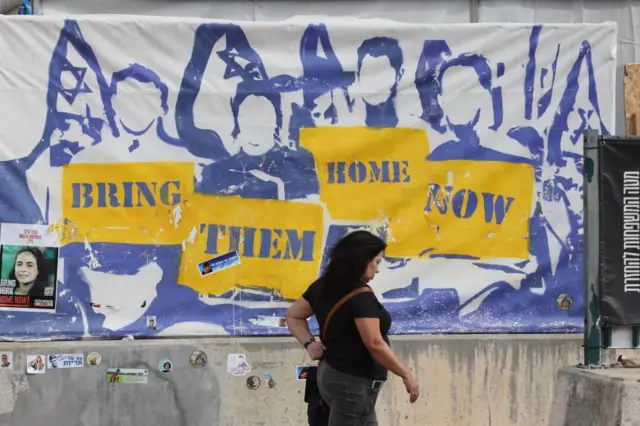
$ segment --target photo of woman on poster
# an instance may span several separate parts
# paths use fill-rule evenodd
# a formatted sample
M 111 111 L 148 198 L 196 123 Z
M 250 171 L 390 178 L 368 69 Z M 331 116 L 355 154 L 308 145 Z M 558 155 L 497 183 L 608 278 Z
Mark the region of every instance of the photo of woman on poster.
M 39 297 L 43 296 L 48 283 L 48 272 L 47 263 L 43 253 L 40 249 L 33 247 L 22 247 L 16 253 L 13 267 L 10 272 L 8 278 L 16 283 L 14 290 L 14 295 L 27 295 L 33 297 Z
M 13 286 L 13 296 L 28 296 L 29 299 L 14 297 L 13 307 L 21 308 L 55 309 L 55 292 L 57 281 L 57 271 L 58 249 L 53 247 L 41 247 L 10 245 L 2 245 L 0 276 L 4 287 Z
M 31 369 L 35 371 L 42 371 L 44 368 L 44 364 L 43 360 L 41 356 L 37 356 L 35 360 L 30 364 Z

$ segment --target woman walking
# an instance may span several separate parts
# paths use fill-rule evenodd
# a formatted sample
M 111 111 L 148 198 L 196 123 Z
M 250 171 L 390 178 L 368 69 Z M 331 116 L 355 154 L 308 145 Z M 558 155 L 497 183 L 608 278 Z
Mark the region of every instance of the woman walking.
M 419 387 L 416 377 L 398 358 L 391 349 L 387 335 L 391 325 L 391 316 L 378 300 L 368 284 L 376 275 L 386 247 L 384 241 L 367 231 L 356 231 L 344 237 L 332 250 L 329 263 L 322 276 L 311 285 L 304 294 L 291 305 L 286 314 L 286 322 L 292 334 L 305 347 L 312 359 L 322 359 L 318 369 L 318 387 L 322 398 L 330 407 L 329 426 L 377 425 L 375 406 L 379 392 L 387 379 L 388 370 L 402 378 L 412 403 L 419 397 Z M 322 342 L 316 341 L 309 329 L 307 319 L 316 316 L 323 335 Z

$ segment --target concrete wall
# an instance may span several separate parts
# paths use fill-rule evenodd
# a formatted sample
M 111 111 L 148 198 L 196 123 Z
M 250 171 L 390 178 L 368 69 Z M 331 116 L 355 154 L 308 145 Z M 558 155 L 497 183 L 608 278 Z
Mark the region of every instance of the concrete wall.
M 638 408 L 640 404 L 640 370 L 623 368 L 585 370 L 574 367 L 563 367 L 558 374 L 549 426 L 638 426 L 639 422 Z
M 305 363 L 305 354 L 291 338 L 217 339 L 29 343 L 1 343 L 0 352 L 14 350 L 14 371 L 0 371 L 0 426 L 127 426 L 131 425 L 176 426 L 281 426 L 306 424 L 303 396 L 304 383 L 295 380 L 295 366 Z M 410 405 L 400 380 L 391 380 L 385 387 L 378 403 L 379 425 L 462 426 L 547 426 L 556 372 L 563 365 L 576 364 L 580 359 L 582 336 L 578 335 L 452 335 L 448 336 L 398 336 L 391 341 L 396 353 L 420 374 L 422 395 L 416 405 Z M 100 352 L 102 360 L 101 366 L 49 371 L 42 375 L 26 375 L 26 355 L 84 352 L 85 356 L 92 351 Z M 149 384 L 106 384 L 105 372 L 108 367 L 149 368 Z M 225 371 L 229 353 L 246 353 L 252 371 L 245 377 L 235 377 Z M 189 366 L 189 356 L 197 348 L 208 354 L 208 365 L 200 370 Z M 166 357 L 174 363 L 174 370 L 166 375 L 158 371 L 158 362 Z M 257 375 L 263 383 L 257 390 L 249 390 L 245 378 Z M 264 378 L 264 372 L 272 372 L 276 383 L 275 388 L 269 388 Z

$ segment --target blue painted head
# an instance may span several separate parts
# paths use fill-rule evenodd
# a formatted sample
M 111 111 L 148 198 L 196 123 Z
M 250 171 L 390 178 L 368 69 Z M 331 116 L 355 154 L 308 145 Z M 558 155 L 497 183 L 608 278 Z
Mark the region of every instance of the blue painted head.
M 450 59 L 443 63 L 438 74 L 438 103 L 443 110 L 445 118 L 450 127 L 463 126 L 475 127 L 482 116 L 482 105 L 491 105 L 492 71 L 488 61 L 483 56 L 475 54 L 464 54 Z M 461 99 L 459 93 L 464 86 L 465 98 Z
M 395 97 L 398 83 L 403 74 L 402 63 L 403 65 L 403 53 L 398 41 L 395 39 L 387 37 L 376 37 L 365 40 L 360 46 L 357 52 L 358 56 L 357 73 L 359 82 L 361 87 L 362 97 L 368 104 L 377 105 L 385 102 Z M 366 90 L 367 87 L 374 87 L 376 90 Z M 384 82 L 384 87 L 380 87 L 381 82 Z
M 107 109 L 107 114 L 112 113 L 114 119 L 119 120 L 126 132 L 137 135 L 146 132 L 156 119 L 167 114 L 168 110 L 168 87 L 154 71 L 138 64 L 133 64 L 128 67 L 113 74 L 110 87 L 112 109 Z M 152 87 L 156 89 L 157 103 L 155 99 L 149 102 L 151 95 L 141 97 L 139 93 L 154 93 L 147 88 Z M 133 107 L 136 112 L 135 117 L 118 115 L 118 111 L 131 111 Z M 140 107 L 136 108 L 131 105 L 136 102 L 140 102 Z M 127 93 L 137 93 L 137 96 L 127 96 Z M 133 88 L 127 88 L 127 84 L 133 86 Z M 120 131 L 115 129 L 117 137 Z M 142 88 L 142 84 L 149 87 Z

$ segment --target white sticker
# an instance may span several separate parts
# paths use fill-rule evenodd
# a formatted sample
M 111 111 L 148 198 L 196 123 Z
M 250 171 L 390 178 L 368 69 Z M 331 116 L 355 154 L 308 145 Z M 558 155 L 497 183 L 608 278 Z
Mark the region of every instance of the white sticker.
M 12 350 L 7 352 L 0 352 L 0 370 L 13 370 L 13 354 Z
M 198 268 L 202 277 L 204 277 L 208 275 L 231 267 L 237 265 L 241 264 L 241 260 L 236 250 L 211 259 L 205 261 L 198 264 Z
M 56 369 L 79 368 L 84 367 L 84 353 L 76 353 L 74 354 L 53 354 L 47 355 L 47 369 Z
M 227 361 L 227 371 L 235 376 L 243 376 L 250 372 L 251 370 L 250 366 L 247 361 L 245 354 L 229 354 Z
M 138 369 L 116 368 L 107 368 L 106 380 L 108 384 L 148 384 L 148 369 Z
M 47 225 L 25 224 L 9 224 L 5 223 L 1 225 L 0 240 L 3 244 L 22 246 L 49 247 L 59 247 L 60 245 L 57 231 L 54 226 Z
M 45 355 L 27 355 L 27 374 L 43 374 L 46 372 Z
M 146 326 L 148 330 L 156 330 L 157 328 L 157 320 L 156 316 L 147 316 L 146 319 Z

